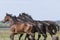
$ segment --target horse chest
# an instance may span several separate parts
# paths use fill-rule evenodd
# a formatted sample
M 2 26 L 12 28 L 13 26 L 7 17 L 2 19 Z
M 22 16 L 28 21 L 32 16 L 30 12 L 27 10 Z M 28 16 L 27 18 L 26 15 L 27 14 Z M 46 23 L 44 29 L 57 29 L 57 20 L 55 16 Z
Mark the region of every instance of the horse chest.
M 16 33 L 22 32 L 23 30 L 23 26 L 22 25 L 18 26 L 20 25 L 12 25 L 10 28 L 11 32 Z

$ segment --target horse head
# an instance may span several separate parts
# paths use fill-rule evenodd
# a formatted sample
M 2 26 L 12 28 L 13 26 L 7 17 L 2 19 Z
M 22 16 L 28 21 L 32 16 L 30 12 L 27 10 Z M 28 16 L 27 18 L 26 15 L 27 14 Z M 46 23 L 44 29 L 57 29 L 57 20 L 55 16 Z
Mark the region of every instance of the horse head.
M 6 16 L 5 16 L 3 21 L 2 22 L 4 23 L 8 21 L 9 21 L 10 17 L 12 17 L 12 15 L 7 13 L 6 12 Z

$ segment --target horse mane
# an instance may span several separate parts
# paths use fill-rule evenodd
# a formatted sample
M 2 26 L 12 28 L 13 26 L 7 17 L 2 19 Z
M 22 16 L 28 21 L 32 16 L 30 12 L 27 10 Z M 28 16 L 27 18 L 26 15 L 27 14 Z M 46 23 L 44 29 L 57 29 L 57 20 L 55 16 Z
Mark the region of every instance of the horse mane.
M 6 13 L 6 16 L 8 16 L 12 17 L 12 14 L 10 14 Z
M 14 23 L 17 23 L 18 21 L 16 16 L 12 16 L 12 18 L 14 21 Z
M 24 15 L 19 14 L 19 16 L 17 18 L 24 22 L 26 22 L 26 17 L 25 19 Z
M 29 17 L 31 19 L 33 18 L 29 15 L 25 13 L 22 13 L 22 15 Z
M 22 16 L 20 13 L 19 16 Z
M 12 16 L 12 20 L 13 19 L 15 24 L 18 22 L 23 22 L 21 18 L 19 20 L 16 16 Z

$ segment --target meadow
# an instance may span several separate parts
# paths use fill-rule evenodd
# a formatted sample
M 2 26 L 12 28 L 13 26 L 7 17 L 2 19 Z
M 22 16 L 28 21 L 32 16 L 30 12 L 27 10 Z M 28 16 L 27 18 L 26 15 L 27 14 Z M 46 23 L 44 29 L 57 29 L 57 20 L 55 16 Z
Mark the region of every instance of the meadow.
M 0 28 L 0 40 L 10 40 L 10 32 L 8 28 L 7 29 L 3 28 Z M 47 33 L 48 37 L 47 36 L 47 40 L 52 40 L 50 35 L 51 34 Z M 14 39 L 17 40 L 18 40 L 18 38 L 20 34 L 16 34 L 18 35 L 15 35 Z M 26 34 L 24 32 L 24 34 L 21 39 L 22 40 L 24 40 Z M 35 39 L 37 40 L 38 36 L 37 37 L 38 33 L 35 33 Z M 58 32 L 56 36 L 59 36 L 59 40 L 60 40 L 60 32 Z M 43 40 L 44 39 L 42 35 L 41 36 L 40 40 Z M 27 38 L 26 40 L 28 40 Z

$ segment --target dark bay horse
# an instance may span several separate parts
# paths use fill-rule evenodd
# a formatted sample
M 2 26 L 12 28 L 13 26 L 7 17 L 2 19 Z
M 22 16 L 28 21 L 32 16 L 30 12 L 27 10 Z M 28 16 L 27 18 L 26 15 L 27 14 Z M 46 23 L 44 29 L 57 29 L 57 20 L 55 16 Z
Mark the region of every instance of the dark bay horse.
M 55 36 L 59 30 L 59 25 L 52 21 L 42 21 L 48 25 L 47 26 L 46 29 L 48 33 L 51 35 L 52 39 L 55 40 L 53 39 L 53 36 L 56 40 L 59 40 L 58 36 Z M 55 37 L 54 37 L 55 36 Z
M 24 13 L 21 14 L 23 15 L 19 14 L 19 16 L 17 18 L 24 21 L 25 22 L 30 22 L 35 24 L 36 28 L 38 27 L 39 28 L 38 32 L 39 31 L 38 40 L 39 40 L 39 37 L 41 37 L 40 33 L 41 34 L 44 36 L 44 40 L 46 40 L 47 35 L 46 34 L 46 25 L 41 21 L 33 21 L 33 20 L 30 15 L 28 18 L 28 15 Z M 21 36 L 20 35 L 20 37 L 21 37 Z
M 34 38 L 33 39 L 34 33 L 32 32 L 34 27 L 31 23 L 25 23 L 21 21 L 17 22 L 15 21 L 17 21 L 15 17 L 14 19 L 10 14 L 6 14 L 6 15 L 3 21 L 4 23 L 8 21 L 10 21 L 10 34 L 11 32 L 10 39 L 13 40 L 14 40 L 14 35 L 19 34 L 27 33 L 27 34 L 32 36 L 33 40 Z M 36 30 L 36 29 L 35 28 L 35 30 Z
M 45 23 L 46 27 L 47 25 L 46 32 L 50 33 L 51 36 L 56 34 L 59 29 L 59 27 L 55 22 L 51 21 L 43 21 L 41 22 Z M 24 13 L 22 13 L 23 18 L 26 18 L 23 20 L 30 21 L 31 23 L 31 19 L 34 23 L 35 20 L 32 19 L 32 17 Z M 37 25 L 40 23 L 38 22 L 35 23 L 39 23 Z M 20 17 L 21 17 L 21 16 L 20 15 Z M 28 19 L 29 19 L 30 20 L 28 20 Z M 47 29 L 48 29 L 48 30 L 47 31 Z M 58 30 L 57 31 L 57 29 L 58 29 Z M 53 30 L 54 30 L 54 31 L 53 32 Z

